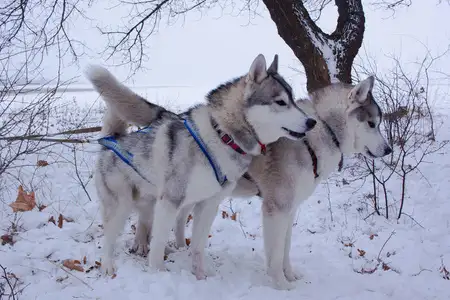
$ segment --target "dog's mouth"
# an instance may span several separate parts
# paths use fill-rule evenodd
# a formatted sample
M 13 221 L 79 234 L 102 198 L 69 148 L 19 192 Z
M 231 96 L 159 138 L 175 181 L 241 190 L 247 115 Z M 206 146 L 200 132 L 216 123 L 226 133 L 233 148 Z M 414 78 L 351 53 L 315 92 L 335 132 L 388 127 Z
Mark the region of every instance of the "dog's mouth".
M 365 150 L 367 155 L 372 158 L 377 158 L 377 156 L 376 156 L 371 152 L 367 146 L 366 145 Z
M 305 137 L 305 133 L 303 132 L 298 132 L 288 129 L 284 127 L 281 128 L 286 131 L 289 135 L 297 139 L 299 139 Z

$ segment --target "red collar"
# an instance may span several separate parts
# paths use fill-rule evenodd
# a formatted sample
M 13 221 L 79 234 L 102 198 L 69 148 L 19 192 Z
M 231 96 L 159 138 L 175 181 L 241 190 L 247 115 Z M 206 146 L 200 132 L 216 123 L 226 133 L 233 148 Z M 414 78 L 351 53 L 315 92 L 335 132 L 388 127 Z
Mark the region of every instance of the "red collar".
M 220 129 L 218 128 L 218 124 L 216 123 L 212 125 L 216 131 L 221 139 L 223 143 L 229 146 L 235 151 L 240 154 L 244 155 L 247 154 L 238 144 L 234 142 L 234 140 L 229 134 L 225 133 Z M 265 155 L 266 151 L 266 145 L 261 143 L 259 140 L 258 143 L 260 145 L 261 149 L 261 154 Z

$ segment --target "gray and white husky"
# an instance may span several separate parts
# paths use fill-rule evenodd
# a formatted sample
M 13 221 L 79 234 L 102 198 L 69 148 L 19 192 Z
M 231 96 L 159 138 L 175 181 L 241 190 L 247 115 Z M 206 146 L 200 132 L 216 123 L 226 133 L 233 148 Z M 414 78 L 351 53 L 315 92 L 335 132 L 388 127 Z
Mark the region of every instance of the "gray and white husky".
M 264 241 L 267 269 L 277 288 L 289 289 L 294 286 L 292 282 L 300 278 L 292 268 L 289 257 L 293 219 L 300 204 L 310 196 L 322 179 L 326 179 L 335 168 L 342 163 L 343 155 L 361 153 L 370 158 L 377 158 L 390 154 L 392 150 L 380 132 L 380 124 L 382 120 L 382 112 L 372 94 L 375 79 L 371 76 L 355 85 L 338 83 L 330 85 L 310 94 L 309 99 L 298 100 L 297 105 L 318 122 L 302 141 L 282 139 L 267 146 L 267 154 L 253 159 L 248 171 L 238 182 L 235 192 L 241 195 L 262 195 L 262 201 Z M 175 228 L 176 242 L 178 246 L 185 246 L 184 231 L 187 216 L 193 207 L 185 206 L 178 215 L 177 224 Z M 133 121 L 134 117 L 128 116 L 129 121 Z M 194 209 L 194 221 L 197 216 Z
M 300 278 L 291 266 L 289 254 L 290 250 L 293 221 L 299 206 L 302 202 L 308 199 L 322 179 L 326 179 L 337 166 L 342 164 L 343 155 L 360 153 L 370 158 L 378 158 L 390 154 L 392 150 L 381 133 L 380 126 L 382 119 L 382 111 L 372 95 L 374 77 L 371 76 L 354 86 L 340 83 L 333 84 L 310 94 L 310 100 L 301 100 L 297 101 L 298 106 L 318 121 L 313 130 L 309 131 L 303 141 L 291 141 L 284 139 L 268 145 L 266 156 L 261 156 L 254 158 L 247 172 L 257 185 L 263 200 L 262 206 L 264 245 L 268 275 L 272 277 L 276 287 L 282 289 L 289 289 L 295 286 L 291 283 Z
M 276 55 L 270 67 L 266 68 L 265 57 L 260 54 L 255 58 L 247 74 L 214 89 L 206 97 L 208 103 L 199 105 L 184 113 L 181 117 L 146 101 L 119 82 L 104 68 L 92 65 L 87 71 L 87 76 L 107 104 L 107 111 L 103 121 L 102 134 L 112 145 L 103 148 L 98 158 L 95 174 L 95 182 L 102 209 L 104 236 L 102 267 L 106 273 L 114 273 L 113 253 L 115 241 L 132 209 L 137 208 L 142 223 L 148 222 L 136 235 L 142 235 L 152 225 L 150 244 L 149 264 L 152 268 L 164 270 L 164 251 L 171 228 L 175 225 L 176 213 L 187 205 L 196 205 L 191 246 L 193 272 L 198 279 L 205 278 L 204 263 L 204 249 L 210 228 L 216 215 L 219 203 L 234 190 L 237 182 L 247 170 L 253 158 L 265 151 L 265 145 L 276 141 L 282 137 L 294 140 L 302 139 L 307 131 L 313 128 L 316 122 L 295 104 L 291 88 L 278 73 L 278 59 Z M 150 130 L 127 133 L 127 122 L 131 120 L 152 125 Z

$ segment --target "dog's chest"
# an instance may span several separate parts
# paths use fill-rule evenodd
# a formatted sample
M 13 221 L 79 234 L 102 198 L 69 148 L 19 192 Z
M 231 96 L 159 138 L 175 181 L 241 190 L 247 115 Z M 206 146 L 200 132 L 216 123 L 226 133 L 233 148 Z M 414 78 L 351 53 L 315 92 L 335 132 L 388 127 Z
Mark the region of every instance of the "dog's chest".
M 205 166 L 199 165 L 193 167 L 190 173 L 186 189 L 186 197 L 185 199 L 186 203 L 193 203 L 201 201 L 210 198 L 223 191 L 224 187 L 229 185 L 230 182 L 225 183 L 222 187 L 217 180 L 213 171 L 210 166 Z
M 290 173 L 294 174 L 295 182 L 292 186 L 294 187 L 294 198 L 296 203 L 298 204 L 306 200 L 314 193 L 316 188 L 322 180 L 326 180 L 328 177 L 338 166 L 341 155 L 337 152 L 329 151 L 320 151 L 316 152 L 317 157 L 316 166 L 315 168 L 313 161 L 307 151 L 304 151 L 297 154 L 301 154 L 301 158 L 295 166 L 291 166 Z

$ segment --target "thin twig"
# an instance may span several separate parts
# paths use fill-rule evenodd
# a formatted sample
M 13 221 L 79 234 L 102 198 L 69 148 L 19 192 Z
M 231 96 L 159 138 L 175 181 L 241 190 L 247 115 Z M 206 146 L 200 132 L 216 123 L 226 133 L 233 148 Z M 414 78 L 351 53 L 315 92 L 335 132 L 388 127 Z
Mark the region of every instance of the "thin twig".
M 76 149 L 75 145 L 73 148 L 74 159 L 75 173 L 79 182 L 83 189 L 89 200 L 90 201 L 92 202 L 92 198 L 91 198 L 89 193 L 87 190 L 86 185 L 83 181 L 79 173 L 77 161 Z
M 247 238 L 247 234 L 246 234 L 244 229 L 243 226 L 243 225 L 240 219 L 240 215 L 238 218 L 239 218 L 238 223 L 239 221 L 240 227 L 241 229 L 245 238 Z M 232 198 L 230 198 L 229 200 L 230 206 L 229 205 L 230 209 L 230 212 L 231 210 L 232 214 L 237 216 L 236 211 L 235 213 L 232 207 Z
M 425 229 L 425 227 L 424 227 L 410 215 L 406 213 L 402 212 L 401 215 L 404 215 L 410 218 L 418 225 L 423 229 Z
M 390 235 L 385 242 L 379 252 L 377 259 L 379 261 L 381 261 L 380 257 L 381 255 L 381 253 L 388 242 L 392 237 L 395 233 L 395 230 L 393 230 Z
M 8 299 L 17 300 L 16 295 L 15 288 L 18 280 L 14 275 L 15 280 L 14 284 L 12 284 L 8 276 L 8 274 L 6 271 L 6 267 L 5 267 L 0 264 L 0 268 L 2 269 L 3 273 L 2 278 L 4 278 L 4 279 L 8 285 L 10 290 L 10 294 L 8 295 Z M 0 295 L 1 297 L 1 293 Z M 5 293 L 4 295 L 6 295 Z

